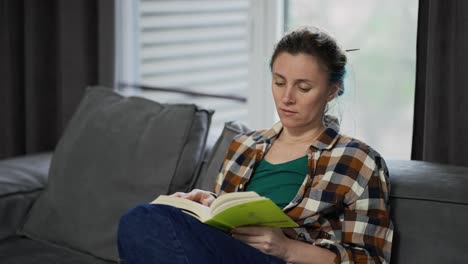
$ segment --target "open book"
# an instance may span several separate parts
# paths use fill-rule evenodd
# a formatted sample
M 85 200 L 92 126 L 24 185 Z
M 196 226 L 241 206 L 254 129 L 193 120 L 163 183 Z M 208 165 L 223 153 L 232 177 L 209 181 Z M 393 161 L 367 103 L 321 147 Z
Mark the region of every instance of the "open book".
M 235 227 L 251 225 L 256 226 L 283 227 L 297 227 L 298 225 L 291 219 L 275 204 L 268 198 L 259 196 L 256 192 L 234 192 L 221 195 L 212 203 L 210 207 L 186 199 L 162 195 L 150 203 L 155 204 L 161 204 L 173 206 L 178 208 L 198 219 L 202 222 L 222 230 L 228 230 Z

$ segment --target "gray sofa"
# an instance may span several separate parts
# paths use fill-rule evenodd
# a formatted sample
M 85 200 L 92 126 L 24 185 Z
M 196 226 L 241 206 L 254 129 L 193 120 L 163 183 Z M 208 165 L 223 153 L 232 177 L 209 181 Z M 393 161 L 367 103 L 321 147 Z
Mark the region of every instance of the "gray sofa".
M 221 136 L 209 135 L 211 112 L 192 105 L 164 105 L 138 98 L 125 98 L 105 88 L 91 87 L 88 91 L 54 152 L 18 157 L 0 161 L 0 264 L 32 263 L 114 263 L 119 262 L 115 242 L 115 233 L 119 217 L 129 208 L 140 203 L 148 202 L 160 194 L 189 190 L 193 188 L 210 189 L 230 141 L 237 134 L 248 131 L 247 127 L 235 122 L 227 122 Z M 468 216 L 468 168 L 459 167 L 416 161 L 401 161 L 387 160 L 392 185 L 390 202 L 395 226 L 392 263 L 466 263 L 468 256 L 467 230 L 463 224 Z

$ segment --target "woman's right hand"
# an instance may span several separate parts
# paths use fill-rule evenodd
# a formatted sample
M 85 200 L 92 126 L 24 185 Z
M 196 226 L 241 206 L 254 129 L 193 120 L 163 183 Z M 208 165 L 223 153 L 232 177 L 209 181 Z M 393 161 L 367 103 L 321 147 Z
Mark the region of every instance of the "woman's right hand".
M 215 198 L 210 192 L 198 189 L 195 189 L 188 193 L 181 192 L 177 192 L 169 196 L 171 196 L 178 197 L 194 201 L 195 202 L 202 204 L 209 207 L 211 204 L 215 199 Z

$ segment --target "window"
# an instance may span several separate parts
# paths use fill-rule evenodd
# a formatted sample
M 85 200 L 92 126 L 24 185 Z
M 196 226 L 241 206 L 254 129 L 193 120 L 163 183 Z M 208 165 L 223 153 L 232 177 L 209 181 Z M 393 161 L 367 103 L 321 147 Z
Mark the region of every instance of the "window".
M 327 1 L 313 0 L 291 0 L 286 2 L 285 23 L 285 30 L 290 30 L 302 25 L 311 25 L 323 28 L 335 36 L 344 49 L 352 49 L 357 48 L 361 50 L 348 53 L 348 75 L 345 82 L 346 90 L 335 108 L 342 115 L 342 132 L 349 135 L 363 140 L 380 152 L 386 159 L 410 159 L 412 134 L 416 55 L 417 18 L 418 0 L 397 0 L 393 1 L 373 0 L 347 1 L 331 0 Z
M 272 125 L 274 116 L 272 112 L 274 108 L 265 94 L 270 85 L 268 67 L 266 56 L 271 54 L 272 47 L 265 49 L 266 43 L 272 44 L 281 33 L 281 25 L 277 22 L 281 16 L 280 1 L 262 0 L 140 0 L 138 1 L 121 1 L 119 13 L 120 42 L 119 53 L 119 78 L 123 93 L 134 93 L 159 102 L 172 103 L 191 103 L 215 110 L 211 126 L 211 130 L 218 134 L 226 121 L 236 120 L 244 122 L 255 129 Z M 225 95 L 234 97 L 234 100 L 161 91 L 166 89 L 170 91 L 181 90 L 199 94 Z M 128 89 L 138 84 L 139 89 Z

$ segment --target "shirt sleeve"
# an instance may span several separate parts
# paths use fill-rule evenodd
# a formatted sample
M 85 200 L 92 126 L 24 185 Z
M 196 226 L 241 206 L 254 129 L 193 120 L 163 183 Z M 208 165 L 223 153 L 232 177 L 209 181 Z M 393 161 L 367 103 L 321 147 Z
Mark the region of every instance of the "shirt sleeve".
M 354 196 L 344 209 L 342 225 L 342 234 L 341 241 L 330 240 L 326 239 L 317 239 L 313 244 L 317 246 L 327 248 L 336 253 L 341 263 L 390 263 L 390 258 L 393 234 L 393 227 L 387 206 L 389 190 L 388 171 L 383 160 L 379 159 L 365 187 L 359 193 L 351 192 L 351 196 Z
M 244 151 L 249 148 L 243 143 L 250 138 L 248 137 L 253 133 L 256 131 L 252 131 L 245 134 L 241 134 L 234 137 L 231 143 L 225 156 L 221 167 L 217 175 L 214 185 L 213 191 L 218 197 L 224 193 L 234 191 L 239 181 L 242 177 L 242 175 L 238 175 L 238 171 L 231 171 L 231 167 L 238 169 L 245 165 L 238 161 L 244 161 L 247 159 L 244 154 Z M 227 182 L 223 187 L 223 185 L 226 175 L 230 176 Z
M 224 177 L 223 171 L 222 171 L 220 172 L 219 172 L 216 178 L 213 190 L 213 193 L 217 195 L 215 196 L 220 196 L 221 194 L 221 187 L 222 181 Z

